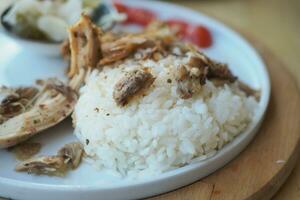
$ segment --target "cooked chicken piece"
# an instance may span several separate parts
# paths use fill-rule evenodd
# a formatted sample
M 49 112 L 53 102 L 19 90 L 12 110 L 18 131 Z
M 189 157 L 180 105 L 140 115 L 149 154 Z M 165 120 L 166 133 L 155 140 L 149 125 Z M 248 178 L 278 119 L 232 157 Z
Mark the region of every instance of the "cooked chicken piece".
M 98 66 L 101 66 L 113 63 L 114 62 L 121 60 L 127 57 L 134 51 L 139 47 L 137 46 L 144 44 L 147 40 L 143 38 L 134 38 L 124 37 L 117 41 L 103 44 L 102 47 L 103 58 L 99 61 Z
M 83 155 L 83 149 L 82 145 L 78 142 L 74 142 L 74 143 L 67 144 L 62 148 L 58 151 L 58 156 L 62 156 L 64 158 L 64 162 L 69 165 L 70 165 L 71 168 L 74 169 L 78 167 L 81 161 L 81 159 Z
M 183 51 L 187 51 L 184 48 L 189 49 L 190 52 L 192 52 L 192 56 L 191 54 L 188 61 L 185 65 L 180 66 L 177 71 L 177 78 L 178 86 L 177 91 L 180 97 L 184 99 L 191 98 L 195 91 L 199 90 L 199 85 L 204 85 L 206 82 L 206 80 L 210 80 L 214 82 L 218 86 L 222 84 L 235 82 L 237 78 L 233 75 L 226 64 L 218 63 L 210 59 L 202 53 L 193 47 L 187 46 L 183 48 Z
M 55 125 L 61 121 L 69 115 L 73 110 L 73 108 L 77 100 L 77 95 L 71 88 L 56 80 L 50 79 L 50 80 L 42 82 L 42 87 L 38 93 L 27 103 L 25 108 L 19 113 L 13 117 L 5 121 L 0 126 L 0 148 L 4 148 L 12 146 L 17 144 L 31 137 L 39 132 Z
M 221 63 L 217 63 L 213 62 L 208 69 L 209 69 L 208 72 L 207 77 L 209 80 L 212 79 L 218 79 L 228 81 L 226 82 L 232 83 L 236 81 L 237 79 L 237 77 L 233 75 L 226 64 Z
M 124 77 L 119 80 L 116 84 L 114 88 L 113 95 L 114 100 L 116 101 L 117 105 L 121 106 L 125 106 L 129 101 L 129 100 L 140 92 L 147 88 L 149 88 L 154 81 L 155 79 L 151 73 L 146 70 L 148 69 L 143 69 L 145 70 L 136 70 L 126 73 Z
M 186 99 L 190 98 L 194 95 L 193 94 L 200 90 L 201 86 L 201 85 L 205 84 L 205 78 L 203 84 L 203 78 L 205 74 L 205 69 L 202 70 L 204 71 L 200 71 L 199 68 L 196 68 L 185 65 L 180 65 L 178 68 L 176 76 L 177 86 L 177 92 L 181 99 Z
M 145 49 L 150 48 L 152 49 L 149 55 L 145 55 L 144 59 L 147 57 L 152 57 L 155 52 L 159 52 L 163 54 L 166 52 L 169 46 L 175 40 L 174 36 L 167 26 L 156 27 L 156 29 L 150 26 L 144 32 L 136 34 L 128 34 L 120 38 L 115 37 L 115 39 L 106 40 L 102 44 L 101 48 L 102 50 L 103 58 L 99 60 L 98 66 L 102 66 L 116 62 L 126 58 L 131 55 L 139 49 Z
M 38 89 L 37 88 L 29 87 L 22 87 L 14 89 L 10 89 L 5 87 L 0 88 L 0 89 L 3 93 L 7 93 L 7 96 L 1 101 L 0 108 L 0 124 L 1 124 L 11 118 L 25 111 L 30 108 L 31 101 L 32 101 L 37 94 L 38 93 Z
M 67 144 L 58 151 L 57 155 L 53 156 L 45 156 L 26 160 L 15 167 L 16 171 L 25 171 L 29 173 L 42 174 L 54 176 L 61 176 L 65 175 L 68 170 L 72 169 L 76 169 L 79 165 L 81 161 L 81 159 L 83 155 L 83 148 L 81 144 L 77 142 L 75 142 Z
M 207 76 L 209 71 L 209 66 L 208 66 L 204 63 L 203 62 L 200 58 L 192 56 L 193 57 L 190 57 L 188 62 L 186 66 L 187 66 L 189 72 L 189 76 L 194 77 L 199 79 L 199 83 L 202 85 L 204 85 L 206 81 Z
M 82 14 L 81 19 L 74 25 L 69 29 L 69 40 L 71 52 L 71 64 L 69 74 L 70 77 L 72 77 L 76 74 L 82 69 L 95 68 L 98 62 L 101 57 L 101 30 L 93 24 L 88 16 Z
M 206 76 L 208 80 L 215 79 L 220 79 L 228 81 L 230 83 L 232 83 L 236 81 L 237 79 L 237 77 L 232 74 L 230 70 L 226 64 L 216 62 L 212 60 L 202 53 L 192 47 L 190 49 L 193 53 L 194 54 L 192 63 L 193 63 L 196 65 L 203 67 L 208 67 L 208 70 Z
M 238 81 L 238 87 L 245 93 L 247 97 L 250 96 L 256 97 L 254 98 L 259 101 L 261 93 L 260 95 L 260 91 L 253 89 L 251 87 L 240 81 Z
M 63 41 L 60 47 L 61 54 L 64 59 L 68 61 L 70 60 L 71 53 L 70 49 L 70 45 L 69 40 L 64 40 L 66 41 Z
M 67 166 L 64 162 L 64 158 L 60 156 L 43 156 L 45 157 L 33 158 L 25 161 L 17 165 L 15 169 L 17 171 L 24 171 L 29 173 L 40 174 L 44 174 L 54 176 L 52 175 L 57 175 L 61 176 L 64 175 L 67 170 Z
M 124 33 L 115 33 L 111 31 L 107 32 L 104 32 L 101 37 L 101 44 L 108 43 L 115 41 L 119 39 L 123 36 L 124 36 Z

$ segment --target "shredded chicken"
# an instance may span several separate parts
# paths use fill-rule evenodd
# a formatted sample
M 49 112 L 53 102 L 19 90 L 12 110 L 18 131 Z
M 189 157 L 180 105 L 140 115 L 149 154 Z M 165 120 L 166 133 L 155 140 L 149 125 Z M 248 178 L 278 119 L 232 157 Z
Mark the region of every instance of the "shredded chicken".
M 69 74 L 70 77 L 73 77 L 74 75 L 79 73 L 80 69 L 96 68 L 97 63 L 101 57 L 101 30 L 92 23 L 89 17 L 83 14 L 78 22 L 69 29 L 69 39 L 71 55 L 71 64 Z
M 180 65 L 178 68 L 176 76 L 177 86 L 177 92 L 180 97 L 180 98 L 185 99 L 191 98 L 193 95 L 195 93 L 201 89 L 201 85 L 205 84 L 205 80 L 206 68 L 201 69 L 192 67 L 185 65 Z
M 181 98 L 186 99 L 191 98 L 195 92 L 199 90 L 201 85 L 204 85 L 206 82 L 206 80 L 210 80 L 214 82 L 218 86 L 222 84 L 235 82 L 237 78 L 233 75 L 226 64 L 218 63 L 210 59 L 202 53 L 192 47 L 190 50 L 193 54 L 190 56 L 189 60 L 186 64 L 179 67 L 177 71 L 177 81 L 178 85 L 177 88 L 177 92 Z
M 12 146 L 17 144 L 31 137 L 39 132 L 57 124 L 69 115 L 72 111 L 75 104 L 77 100 L 77 94 L 69 87 L 65 85 L 61 82 L 54 79 L 50 79 L 46 81 L 39 81 L 39 84 L 41 84 L 41 89 L 37 92 L 33 92 L 35 93 L 34 97 L 26 100 L 26 104 L 23 109 L 18 112 L 17 114 L 5 121 L 0 125 L 0 148 L 4 148 Z M 4 109 L 1 105 L 1 110 L 11 110 L 7 108 Z M 34 95 L 30 91 L 30 98 Z
M 0 108 L 0 124 L 4 123 L 4 122 L 13 117 L 18 115 L 23 112 L 27 111 L 31 106 L 31 102 L 37 94 L 38 93 L 38 89 L 33 87 L 22 87 L 14 89 L 10 89 L 3 86 L 0 90 L 3 92 L 9 94 L 1 101 Z
M 66 85 L 58 81 L 53 80 L 43 81 L 39 81 L 39 83 L 42 87 L 39 92 L 33 88 L 14 89 L 12 94 L 2 101 L 0 108 L 0 148 L 4 148 L 12 146 L 24 141 L 41 131 L 55 125 L 67 117 L 72 112 L 77 99 L 77 92 L 84 82 L 85 78 L 90 74 L 92 68 L 96 67 L 97 63 L 101 57 L 101 44 L 100 39 L 102 34 L 99 28 L 96 27 L 86 15 L 82 15 L 81 20 L 69 29 L 69 42 L 65 42 L 62 52 L 67 56 L 71 53 L 69 72 L 70 79 L 68 85 Z M 70 46 L 68 49 L 68 43 Z
M 24 171 L 29 173 L 40 174 L 44 174 L 54 176 L 60 176 L 64 175 L 67 169 L 67 168 L 64 162 L 64 158 L 60 156 L 45 156 L 41 157 L 29 159 L 17 165 L 15 169 L 17 171 Z
M 169 47 L 175 39 L 173 33 L 169 30 L 165 24 L 163 25 L 157 25 L 149 26 L 144 32 L 136 34 L 128 34 L 122 37 L 114 37 L 112 36 L 105 40 L 103 40 L 101 47 L 103 55 L 102 60 L 101 58 L 97 66 L 102 66 L 116 62 L 126 58 L 131 55 L 139 49 L 144 49 L 151 48 L 149 55 L 145 55 L 144 59 L 151 57 L 158 52 L 162 54 L 165 54 Z
M 257 100 L 261 99 L 260 98 L 260 94 L 261 95 L 259 90 L 256 90 L 250 87 L 244 83 L 240 81 L 238 81 L 238 86 L 246 95 L 247 96 L 252 96 Z
M 60 47 L 61 54 L 64 59 L 65 60 L 69 61 L 70 59 L 71 53 L 69 40 L 65 40 L 65 42 L 64 40 Z
M 73 169 L 77 168 L 81 161 L 81 159 L 83 155 L 83 149 L 82 145 L 78 142 L 74 142 L 74 143 L 67 144 L 62 148 L 58 151 L 58 156 L 62 156 L 64 158 L 64 162 L 69 165 Z
M 193 48 L 189 49 L 193 52 L 194 56 L 192 61 L 189 62 L 191 62 L 195 65 L 193 66 L 198 66 L 209 68 L 206 70 L 208 70 L 206 74 L 205 74 L 207 79 L 209 80 L 214 79 L 221 79 L 228 82 L 228 83 L 232 83 L 236 81 L 237 79 L 237 77 L 232 74 L 230 70 L 226 64 L 216 62 L 209 58 L 205 55 L 197 50 Z
M 133 96 L 137 95 L 140 91 L 150 87 L 152 83 L 153 83 L 155 79 L 151 73 L 144 69 L 145 70 L 136 70 L 126 73 L 124 77 L 116 83 L 113 93 L 113 97 L 117 104 L 117 105 L 121 106 L 125 106 Z
M 22 171 L 30 173 L 39 174 L 43 174 L 53 176 L 64 176 L 67 172 L 68 170 L 72 169 L 76 169 L 79 165 L 81 161 L 81 159 L 83 155 L 83 149 L 81 144 L 77 142 L 73 142 L 75 143 L 71 143 L 67 144 L 62 148 L 58 151 L 57 155 L 53 156 L 45 156 L 34 158 L 29 159 L 22 162 L 17 165 L 15 169 L 18 171 L 22 172 Z

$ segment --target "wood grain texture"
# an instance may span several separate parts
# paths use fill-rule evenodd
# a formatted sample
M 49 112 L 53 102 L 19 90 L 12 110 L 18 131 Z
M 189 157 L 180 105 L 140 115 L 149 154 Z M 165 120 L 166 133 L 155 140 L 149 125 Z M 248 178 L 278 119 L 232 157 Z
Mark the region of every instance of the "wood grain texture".
M 288 72 L 284 68 L 282 62 L 261 44 L 253 40 L 252 42 L 260 52 L 268 66 L 271 78 L 272 90 L 271 98 L 267 113 L 261 128 L 251 144 L 235 159 L 220 170 L 200 181 L 186 187 L 164 195 L 153 198 L 150 200 L 158 200 L 169 199 L 180 200 L 184 199 L 195 200 L 241 200 L 245 199 L 258 200 L 263 200 L 270 199 L 284 182 L 291 172 L 297 161 L 299 152 L 300 130 L 300 95 L 296 83 Z

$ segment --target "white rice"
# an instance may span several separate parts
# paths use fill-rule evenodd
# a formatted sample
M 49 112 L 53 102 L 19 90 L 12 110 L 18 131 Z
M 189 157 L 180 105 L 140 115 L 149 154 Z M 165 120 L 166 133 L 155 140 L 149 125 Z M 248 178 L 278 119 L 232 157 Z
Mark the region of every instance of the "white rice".
M 84 145 L 85 152 L 91 159 L 92 163 L 100 169 L 110 169 L 124 176 L 139 177 L 152 176 L 194 162 L 199 162 L 222 147 L 245 129 L 254 116 L 257 105 L 256 100 L 252 97 L 248 97 L 234 84 L 216 87 L 209 81 L 202 87 L 199 93 L 194 95 L 191 99 L 184 100 L 179 98 L 176 89 L 173 72 L 176 66 L 187 62 L 188 56 L 180 57 L 171 55 L 158 62 L 152 60 L 140 61 L 136 59 L 128 59 L 121 63 L 116 63 L 114 67 L 109 66 L 104 68 L 101 73 L 94 71 L 89 78 L 86 85 L 81 90 L 81 94 L 73 115 L 76 135 Z M 114 85 L 124 75 L 124 71 L 128 71 L 140 66 L 150 67 L 156 79 L 145 97 L 141 97 L 133 100 L 125 107 L 118 107 L 112 97 Z M 139 58 L 141 54 L 137 53 L 134 57 Z M 167 83 L 167 79 L 172 79 L 172 83 Z

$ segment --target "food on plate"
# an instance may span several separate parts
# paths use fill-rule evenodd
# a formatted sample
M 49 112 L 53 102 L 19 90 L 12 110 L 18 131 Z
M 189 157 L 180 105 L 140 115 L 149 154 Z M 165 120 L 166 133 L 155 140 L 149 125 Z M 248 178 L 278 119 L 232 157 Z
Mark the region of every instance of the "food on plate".
M 55 125 L 67 117 L 72 112 L 77 99 L 77 94 L 72 88 L 55 79 L 50 79 L 46 81 L 37 81 L 41 88 L 22 88 L 10 89 L 6 87 L 2 88 L 0 91 L 3 96 L 0 106 L 0 117 L 1 121 L 0 126 L 0 148 L 5 148 L 13 146 L 28 139 L 39 132 Z M 76 77 L 71 86 L 77 87 L 78 82 L 82 79 Z
M 169 19 L 165 22 L 176 32 L 177 36 L 187 41 L 191 42 L 199 47 L 203 48 L 207 48 L 211 46 L 213 42 L 211 33 L 208 28 L 203 25 L 189 23 L 180 19 Z M 142 8 L 137 8 L 123 4 L 121 1 L 114 1 L 114 5 L 118 11 L 118 12 L 126 14 L 127 18 L 124 21 L 125 24 L 136 24 L 142 26 L 146 26 L 150 24 L 158 18 L 155 13 L 149 10 Z
M 0 106 L 0 124 L 4 123 L 7 120 L 20 114 L 28 109 L 30 109 L 32 105 L 32 102 L 36 96 L 38 92 L 38 89 L 33 87 L 22 87 L 13 89 L 5 87 L 1 87 L 1 91 L 3 94 Z
M 153 83 L 155 79 L 151 73 L 147 71 L 147 68 L 143 69 L 139 69 L 127 72 L 115 85 L 113 92 L 113 98 L 117 104 L 117 105 L 121 106 L 125 106 L 128 103 L 129 99 L 133 98 L 135 96 L 143 90 L 150 87 L 152 83 Z
M 254 89 L 250 87 L 246 84 L 240 81 L 238 83 L 239 88 L 248 96 L 252 96 L 256 98 L 256 100 L 258 100 L 259 101 L 261 93 L 260 90 L 254 90 Z
M 80 164 L 83 153 L 84 152 L 81 144 L 77 142 L 73 142 L 73 143 L 66 144 L 64 147 L 59 150 L 57 155 L 60 156 L 62 156 L 64 158 L 64 162 L 69 165 L 72 169 L 76 169 L 79 165 Z
M 18 35 L 25 38 L 36 40 L 52 42 L 60 42 L 67 38 L 67 31 L 68 26 L 74 24 L 79 19 L 82 12 L 87 14 L 93 17 L 94 21 L 100 24 L 106 29 L 112 27 L 114 23 L 123 20 L 124 16 L 120 15 L 113 9 L 106 4 L 102 4 L 100 0 L 53 0 L 49 1 L 45 0 L 42 1 L 38 0 L 18 0 L 4 13 L 2 23 L 5 27 L 11 30 Z
M 5 94 L 0 106 L 0 148 L 10 147 L 24 141 L 39 132 L 57 124 L 72 113 L 74 132 L 80 142 L 67 144 L 58 151 L 57 155 L 30 158 L 16 166 L 16 171 L 25 171 L 30 173 L 63 176 L 70 169 L 77 169 L 84 154 L 87 160 L 99 169 L 108 169 L 123 176 L 144 177 L 159 174 L 194 162 L 198 162 L 211 156 L 245 130 L 255 117 L 260 93 L 239 81 L 226 64 L 220 63 L 208 57 L 194 45 L 184 42 L 180 34 L 188 32 L 181 23 L 179 29 L 174 28 L 177 22 L 163 22 L 156 20 L 151 20 L 142 32 L 134 33 L 103 31 L 93 23 L 88 15 L 82 14 L 80 20 L 68 29 L 69 40 L 63 42 L 61 51 L 64 58 L 69 61 L 68 76 L 70 81 L 66 84 L 56 80 L 39 81 L 41 88 L 34 87 L 10 89 L 4 87 Z M 200 45 L 209 46 L 211 42 L 206 41 Z M 197 34 L 206 31 L 200 28 Z
M 149 24 L 154 20 L 158 18 L 157 17 L 155 13 L 149 10 L 141 8 L 137 8 L 125 5 L 120 1 L 114 1 L 113 3 L 117 10 L 121 13 L 125 13 L 127 17 L 124 23 L 134 23 L 140 25 L 145 26 Z
M 17 160 L 19 160 L 23 161 L 29 159 L 38 153 L 40 153 L 39 152 L 41 148 L 41 144 L 37 142 L 25 142 L 8 149 L 10 152 L 14 153 L 15 156 Z
M 83 153 L 82 145 L 79 143 L 74 142 L 66 145 L 59 150 L 56 156 L 45 156 L 34 158 L 32 158 L 18 164 L 15 169 L 18 171 L 22 172 L 22 171 L 30 173 L 39 174 L 37 175 L 42 174 L 54 176 L 64 176 L 67 172 L 68 170 L 72 169 L 76 169 L 79 165 L 80 164 Z
M 90 68 L 96 67 L 97 63 L 100 58 L 101 52 L 101 42 L 99 37 L 101 36 L 101 30 L 93 24 L 90 20 L 87 15 L 82 15 L 81 19 L 74 26 L 70 27 L 69 32 L 69 41 L 71 56 L 70 54 L 71 63 L 70 70 L 68 76 L 72 77 L 79 72 L 80 68 L 86 70 Z
M 20 172 L 24 171 L 30 173 L 38 174 L 42 174 L 60 176 L 65 174 L 66 170 L 66 165 L 65 165 L 63 157 L 59 156 L 42 156 L 44 157 L 33 158 L 25 161 L 17 165 L 15 169 Z
M 214 61 L 198 50 L 195 46 L 182 42 L 170 28 L 164 23 L 157 23 L 151 24 L 139 33 L 124 33 L 120 34 L 99 31 L 88 18 L 83 16 L 80 21 L 70 29 L 70 50 L 71 56 L 69 73 L 71 77 L 79 73 L 83 69 L 88 72 L 85 76 L 85 84 L 79 91 L 79 98 L 72 115 L 75 129 L 75 134 L 83 146 L 88 161 L 100 169 L 108 169 L 124 176 L 141 177 L 154 175 L 180 167 L 190 163 L 197 162 L 211 156 L 245 130 L 255 117 L 258 102 L 253 94 L 241 89 L 238 79 L 231 71 L 227 65 Z M 76 39 L 72 33 L 83 33 L 84 44 L 80 38 Z M 91 45 L 91 52 L 86 49 L 93 40 L 96 45 Z M 87 56 L 93 59 L 87 60 Z

